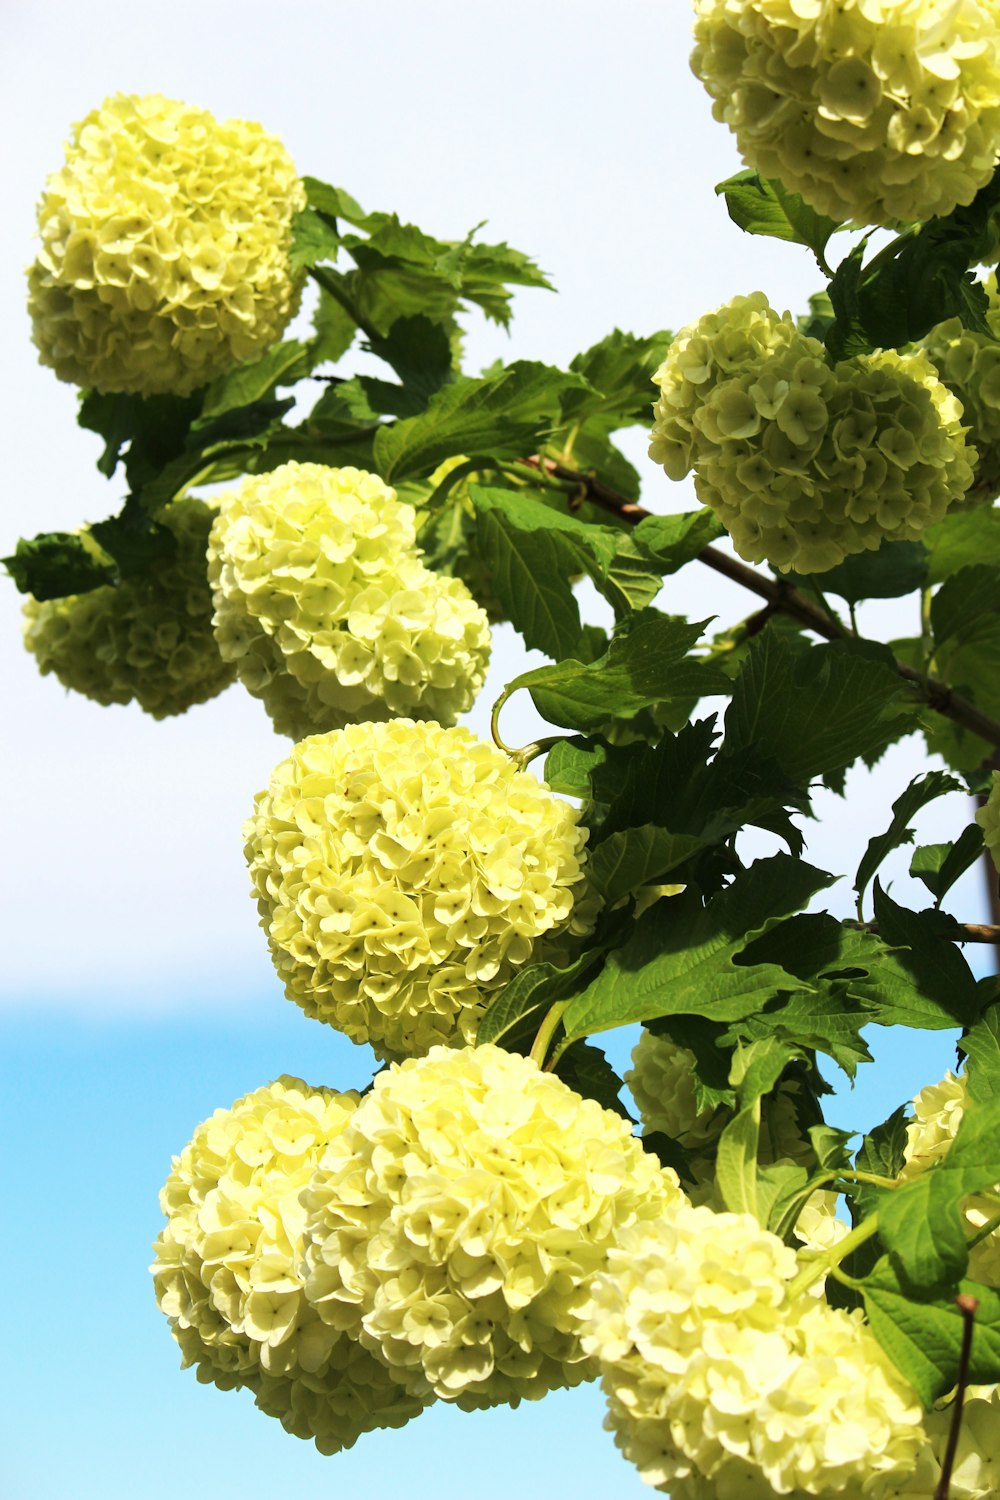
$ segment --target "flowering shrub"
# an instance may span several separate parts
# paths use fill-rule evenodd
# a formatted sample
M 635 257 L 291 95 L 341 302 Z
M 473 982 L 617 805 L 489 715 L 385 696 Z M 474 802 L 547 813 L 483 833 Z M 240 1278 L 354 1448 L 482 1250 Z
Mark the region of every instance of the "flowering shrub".
M 713 1213 L 679 1198 L 668 1204 L 657 1221 L 628 1228 L 609 1252 L 607 1270 L 596 1275 L 582 1344 L 600 1365 L 614 1439 L 647 1483 L 679 1500 L 707 1500 L 707 1496 L 830 1495 L 859 1492 L 874 1476 L 905 1474 L 911 1470 L 921 1437 L 919 1406 L 861 1319 L 808 1295 L 792 1296 L 789 1289 L 799 1267 L 794 1252 L 747 1214 Z
M 396 1379 L 419 1397 L 429 1392 L 470 1409 L 540 1396 L 550 1389 L 576 1384 L 594 1373 L 580 1346 L 577 1333 L 590 1279 L 625 1226 L 650 1219 L 678 1194 L 677 1179 L 642 1148 L 620 1116 L 579 1095 L 530 1060 L 488 1045 L 458 1050 L 439 1048 L 380 1073 L 344 1132 L 331 1142 L 303 1199 L 309 1211 L 305 1254 L 308 1300 L 332 1327 L 347 1329 L 389 1364 Z
M 206 576 L 205 549 L 213 515 L 211 508 L 196 499 L 176 500 L 159 518 L 177 541 L 174 554 L 154 564 L 147 573 L 83 593 L 40 602 L 30 599 L 25 605 L 24 641 L 43 674 L 54 673 L 64 686 L 105 705 L 134 702 L 157 719 L 185 712 L 189 707 L 214 697 L 233 681 L 234 669 L 221 658 L 212 633 L 211 596 Z
M 451 724 L 470 707 L 484 681 L 491 639 L 486 617 L 461 581 L 426 569 L 415 547 L 414 512 L 372 473 L 290 462 L 265 475 L 246 479 L 239 490 L 223 495 L 209 545 L 209 572 L 214 591 L 216 636 L 223 656 L 234 663 L 244 685 L 263 701 L 278 730 L 298 739 L 363 718 L 373 722 L 404 714 Z
M 1000 18 L 991 0 L 961 0 L 944 11 L 937 0 L 861 0 L 832 7 L 815 0 L 696 0 L 695 47 L 690 64 L 713 98 L 713 115 L 733 131 L 745 162 L 800 194 L 810 205 L 838 221 L 884 224 L 941 215 L 969 202 L 993 174 L 1000 134 Z
M 995 866 L 1000 872 L 1000 772 L 994 770 L 991 775 L 991 785 L 989 795 L 985 804 L 977 813 L 976 818 L 982 829 L 986 846 L 990 852 Z
M 174 1164 L 159 1199 L 168 1222 L 155 1243 L 153 1273 L 158 1304 L 169 1320 L 186 1365 L 195 1365 L 199 1378 L 225 1388 L 250 1387 L 259 1406 L 297 1436 L 313 1439 L 324 1454 L 351 1447 L 359 1435 L 379 1427 L 396 1427 L 420 1412 L 423 1404 L 402 1392 L 380 1362 L 318 1317 L 303 1296 L 300 1260 L 304 1212 L 299 1199 L 326 1147 L 344 1131 L 358 1104 L 358 1095 L 311 1088 L 296 1078 L 283 1077 L 216 1112 L 201 1125 Z
M 762 292 L 737 298 L 680 332 L 655 378 L 660 390 L 649 453 L 674 480 L 694 471 L 697 496 L 717 513 L 742 558 L 808 573 L 825 571 L 852 554 L 878 547 L 883 540 L 914 540 L 970 487 L 974 454 L 965 444 L 960 405 L 937 376 L 926 354 L 882 351 L 831 364 L 822 345 L 772 310 Z
M 532 956 L 537 944 L 590 920 L 573 907 L 582 890 L 585 834 L 575 810 L 498 750 L 465 730 L 402 719 L 383 724 L 360 724 L 303 741 L 275 770 L 244 830 L 252 882 L 274 962 L 290 999 L 359 1042 L 370 1041 L 381 1055 L 421 1054 L 440 1041 L 471 1041 L 489 994 Z
M 293 163 L 281 143 L 254 123 L 238 120 L 219 122 L 207 111 L 161 97 L 121 95 L 112 96 L 76 126 L 61 169 L 49 177 L 37 213 L 42 247 L 29 273 L 29 308 L 40 357 L 63 380 L 107 392 L 186 395 L 236 363 L 255 359 L 280 337 L 296 306 L 299 293 L 289 267 L 292 215 L 306 203 Z

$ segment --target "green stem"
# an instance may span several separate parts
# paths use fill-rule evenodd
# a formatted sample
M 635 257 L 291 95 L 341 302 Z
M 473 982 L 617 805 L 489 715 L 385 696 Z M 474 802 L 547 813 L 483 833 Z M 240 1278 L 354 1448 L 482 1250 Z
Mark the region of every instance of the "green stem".
M 983 1225 L 968 1241 L 968 1247 L 970 1250 L 987 1238 L 1000 1228 L 1000 1212 L 998 1212 Z
M 541 739 L 528 745 L 517 751 L 509 752 L 522 770 L 534 759 L 539 755 L 545 753 L 556 745 L 561 743 L 566 736 L 558 735 L 553 735 Z
M 513 758 L 517 757 L 518 751 L 504 742 L 499 733 L 499 715 L 505 703 L 511 695 L 513 690 L 512 686 L 508 685 L 503 691 L 494 704 L 491 713 L 490 726 L 492 739 L 498 748 Z
M 569 1002 L 563 1000 L 552 1005 L 546 1014 L 536 1035 L 528 1055 L 542 1070 L 549 1045 L 560 1022 L 563 1014 Z
M 350 295 L 341 276 L 328 268 L 317 266 L 307 268 L 307 274 L 341 306 L 370 342 L 378 342 L 382 336 L 376 328 L 360 312 Z
M 878 1232 L 878 1213 L 871 1215 L 841 1240 L 825 1254 L 807 1264 L 789 1286 L 788 1295 L 790 1300 L 804 1293 L 818 1280 L 827 1275 L 858 1248 Z

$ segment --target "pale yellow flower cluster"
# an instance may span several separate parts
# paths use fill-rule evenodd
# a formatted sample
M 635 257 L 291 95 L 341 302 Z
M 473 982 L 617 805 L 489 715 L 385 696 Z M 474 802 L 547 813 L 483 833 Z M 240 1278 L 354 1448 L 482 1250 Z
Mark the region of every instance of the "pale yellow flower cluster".
M 376 476 L 361 470 L 290 462 L 266 474 L 245 479 L 239 488 L 222 496 L 209 547 L 209 575 L 214 590 L 216 635 L 222 655 L 234 664 L 244 686 L 263 701 L 278 731 L 297 739 L 360 719 L 381 720 L 403 714 L 453 724 L 472 704 L 484 680 L 491 646 L 487 617 L 461 581 L 426 568 L 415 544 L 415 512 Z
M 826 571 L 850 555 L 878 547 L 883 540 L 914 540 L 965 493 L 972 481 L 975 452 L 966 445 L 960 403 L 939 379 L 926 354 L 880 351 L 831 364 L 822 345 L 772 309 L 762 292 L 735 299 L 680 332 L 654 378 L 659 390 L 649 455 L 675 480 L 694 470 L 697 496 L 717 513 L 742 558 L 808 573 Z
M 333 1328 L 345 1328 L 388 1364 L 396 1378 L 419 1398 L 431 1393 L 469 1409 L 533 1398 L 591 1377 L 594 1371 L 578 1341 L 579 1320 L 587 1304 L 587 1284 L 622 1231 L 656 1216 L 680 1194 L 676 1177 L 645 1152 L 620 1116 L 579 1095 L 528 1059 L 490 1045 L 460 1050 L 440 1048 L 379 1073 L 345 1130 L 332 1140 L 306 1193 L 306 1291 L 312 1305 Z
M 1000 873 L 1000 772 L 992 771 L 991 786 L 988 798 L 984 806 L 976 813 L 976 819 L 983 831 L 984 841 L 998 871 Z
M 908 1125 L 903 1167 L 900 1176 L 903 1180 L 911 1180 L 941 1162 L 948 1153 L 960 1127 L 969 1100 L 966 1075 L 955 1076 L 949 1070 L 939 1084 L 925 1086 L 913 1101 L 914 1118 Z M 968 1274 L 971 1278 L 1000 1287 L 1000 1227 L 970 1249 Z M 974 1193 L 963 1200 L 962 1207 L 967 1233 L 973 1236 L 1000 1212 L 1000 1182 L 992 1194 Z
M 370 1041 L 382 1057 L 424 1053 L 437 1042 L 471 1041 L 490 993 L 533 956 L 540 942 L 563 932 L 586 931 L 594 913 L 576 898 L 584 892 L 585 832 L 577 811 L 492 745 L 463 729 L 401 719 L 380 724 L 362 723 L 304 740 L 275 770 L 245 827 L 246 851 L 261 920 L 286 994 L 312 1016 L 330 1023 L 358 1042 Z
M 607 1269 L 592 1282 L 592 1306 L 583 1331 L 583 1346 L 600 1365 L 614 1439 L 647 1483 L 679 1500 L 772 1500 L 772 1496 L 858 1496 L 879 1478 L 910 1473 L 922 1436 L 920 1409 L 913 1393 L 892 1367 L 858 1313 L 850 1315 L 809 1294 L 789 1295 L 798 1268 L 795 1253 L 748 1215 L 713 1212 L 678 1199 L 666 1205 L 659 1220 L 626 1230 L 609 1252 Z
M 876 224 L 929 219 L 968 203 L 993 174 L 1000 137 L 1000 9 L 995 0 L 697 0 L 692 68 L 712 96 L 714 117 L 730 126 L 745 162 L 800 194 L 812 207 L 837 220 Z
M 698 1110 L 695 1083 L 697 1067 L 695 1055 L 689 1049 L 674 1043 L 667 1035 L 657 1035 L 643 1028 L 640 1039 L 632 1053 L 632 1068 L 624 1073 L 624 1081 L 630 1089 L 640 1116 L 643 1134 L 662 1132 L 688 1149 L 703 1147 L 720 1133 L 729 1116 L 727 1111 L 710 1108 Z
M 54 673 L 64 686 L 105 705 L 134 702 L 156 719 L 178 714 L 217 695 L 234 680 L 234 670 L 220 655 L 211 630 L 212 602 L 206 573 L 205 550 L 214 512 L 201 501 L 188 498 L 173 502 L 158 518 L 176 540 L 175 554 L 153 565 L 146 573 L 81 594 L 40 602 L 30 599 L 25 605 L 24 641 L 43 674 Z
M 949 1500 L 995 1500 L 1000 1493 L 1000 1387 L 969 1390 L 963 1407 L 961 1426 L 948 1490 Z M 926 1437 L 913 1473 L 873 1492 L 873 1500 L 935 1500 L 940 1482 L 942 1463 L 952 1424 L 953 1411 L 950 1404 L 926 1415 L 924 1421 Z
M 292 216 L 306 201 L 293 164 L 282 144 L 254 122 L 218 121 L 207 111 L 157 96 L 118 95 L 111 97 L 75 127 L 63 168 L 49 177 L 37 214 L 42 247 L 29 273 L 29 307 L 40 358 L 63 380 L 107 392 L 185 395 L 237 363 L 255 359 L 280 337 L 299 300 L 289 263 Z
M 358 1104 L 358 1095 L 308 1087 L 298 1079 L 284 1077 L 213 1113 L 177 1159 L 159 1198 L 168 1222 L 155 1243 L 152 1269 L 158 1305 L 168 1317 L 186 1365 L 195 1364 L 199 1378 L 225 1388 L 250 1387 L 259 1406 L 297 1436 L 313 1439 L 323 1453 L 351 1447 L 359 1435 L 376 1428 L 398 1426 L 421 1411 L 423 1404 L 400 1389 L 380 1362 L 317 1316 L 304 1297 L 300 1263 L 305 1212 L 298 1198 L 329 1144 L 345 1130 Z
M 922 340 L 920 346 L 929 356 L 941 379 L 961 402 L 964 422 L 968 427 L 968 441 L 975 446 L 977 456 L 973 485 L 966 499 L 979 504 L 992 502 L 1000 493 L 1000 331 L 1000 300 L 995 273 L 991 273 L 985 284 L 989 302 L 986 318 L 994 336 L 964 327 L 957 317 L 935 326 Z

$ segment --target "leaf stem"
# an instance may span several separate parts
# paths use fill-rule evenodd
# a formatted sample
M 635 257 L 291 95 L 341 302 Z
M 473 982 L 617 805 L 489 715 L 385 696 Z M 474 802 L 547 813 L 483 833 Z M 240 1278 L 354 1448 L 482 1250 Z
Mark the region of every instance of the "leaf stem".
M 792 1299 L 804 1293 L 818 1280 L 836 1269 L 841 1262 L 878 1232 L 878 1213 L 873 1213 L 824 1254 L 806 1264 L 789 1286 L 788 1297 Z
M 940 1478 L 934 1494 L 934 1500 L 949 1500 L 951 1478 L 960 1436 L 965 1395 L 969 1378 L 969 1370 L 975 1315 L 979 1305 L 975 1297 L 965 1294 L 961 1294 L 954 1299 L 963 1317 L 963 1334 L 959 1365 L 956 1394 L 953 1406 L 951 1426 L 942 1465 Z
M 553 1004 L 547 1012 L 536 1035 L 529 1053 L 531 1060 L 535 1061 L 539 1068 L 543 1070 L 547 1050 L 569 1001 L 561 1001 Z
M 378 342 L 381 337 L 379 331 L 360 312 L 347 290 L 340 275 L 328 268 L 315 266 L 307 268 L 307 273 L 316 283 L 323 290 L 334 299 L 355 323 L 370 342 Z

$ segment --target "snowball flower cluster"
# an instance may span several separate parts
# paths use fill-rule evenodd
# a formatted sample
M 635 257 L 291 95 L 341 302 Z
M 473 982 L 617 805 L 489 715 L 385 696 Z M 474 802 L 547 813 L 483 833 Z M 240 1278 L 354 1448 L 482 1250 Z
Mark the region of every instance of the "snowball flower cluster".
M 764 0 L 696 0 L 695 46 L 690 65 L 712 96 L 714 117 L 730 126 L 745 162 L 800 194 L 813 207 L 836 220 L 876 224 L 929 219 L 968 203 L 993 174 L 1000 137 L 1000 14 L 994 0 Z
M 831 364 L 822 345 L 770 308 L 763 292 L 736 298 L 680 332 L 654 378 L 659 390 L 649 455 L 676 481 L 694 470 L 697 496 L 721 518 L 741 558 L 807 573 L 826 571 L 850 555 L 878 547 L 883 540 L 914 540 L 970 487 L 975 452 L 966 445 L 960 403 L 939 379 L 926 354 L 881 351 Z
M 963 1407 L 961 1427 L 948 1490 L 950 1500 L 995 1500 L 1000 1493 L 1000 1388 L 981 1388 L 968 1391 Z M 913 1475 L 875 1490 L 876 1500 L 934 1500 L 941 1477 L 942 1464 L 951 1428 L 953 1413 L 951 1404 L 926 1414 L 924 1421 L 926 1436 Z
M 174 1165 L 159 1198 L 168 1222 L 155 1243 L 152 1270 L 158 1304 L 169 1320 L 186 1365 L 195 1364 L 199 1377 L 226 1389 L 246 1386 L 254 1391 L 258 1405 L 296 1435 L 314 1439 L 321 1452 L 332 1453 L 351 1446 L 360 1434 L 379 1427 L 399 1426 L 422 1409 L 422 1403 L 405 1394 L 379 1361 L 316 1315 L 303 1295 L 300 1261 L 305 1212 L 298 1199 L 328 1145 L 344 1131 L 358 1104 L 358 1094 L 311 1088 L 296 1078 L 284 1077 L 215 1112 L 197 1131 Z
M 583 1331 L 583 1346 L 600 1364 L 614 1439 L 647 1483 L 679 1500 L 766 1500 L 774 1495 L 858 1495 L 865 1480 L 911 1472 L 921 1435 L 919 1403 L 885 1357 L 859 1314 L 848 1314 L 807 1293 L 791 1296 L 790 1286 L 797 1271 L 796 1254 L 748 1215 L 713 1212 L 678 1199 L 668 1204 L 660 1220 L 626 1229 L 592 1286 L 592 1306 Z
M 361 723 L 303 741 L 275 770 L 245 827 L 246 852 L 261 919 L 285 993 L 310 1015 L 332 1024 L 357 1042 L 369 1041 L 382 1056 L 423 1053 L 437 1042 L 472 1040 L 489 994 L 532 957 L 539 942 L 560 933 L 586 930 L 593 914 L 573 904 L 584 887 L 583 865 L 586 836 L 577 811 L 494 747 L 461 728 L 401 719 L 382 724 Z
M 255 359 L 280 337 L 297 304 L 298 292 L 289 264 L 292 216 L 305 205 L 304 193 L 287 150 L 258 124 L 240 120 L 218 121 L 207 111 L 158 96 L 118 95 L 111 97 L 75 127 L 62 169 L 49 177 L 37 213 L 42 247 L 29 273 L 29 307 L 40 358 L 64 380 L 106 392 L 186 395 L 236 363 Z
M 65 686 L 105 705 L 134 702 L 157 719 L 177 714 L 218 694 L 233 681 L 234 669 L 221 658 L 212 633 L 212 602 L 206 574 L 205 550 L 214 512 L 195 498 L 173 502 L 158 518 L 177 541 L 173 555 L 153 564 L 149 571 L 84 593 L 42 602 L 29 599 L 24 608 L 24 641 L 43 674 L 54 673 Z
M 957 1134 L 969 1101 L 966 1075 L 956 1076 L 949 1071 L 940 1083 L 924 1087 L 913 1101 L 914 1117 L 907 1127 L 907 1140 L 900 1178 L 910 1180 L 939 1163 L 948 1153 Z M 970 1249 L 968 1273 L 971 1278 L 1000 1287 L 1000 1228 L 996 1230 Z M 993 1194 L 975 1193 L 962 1200 L 962 1209 L 967 1232 L 971 1237 L 1000 1212 L 1000 1183 Z
M 976 820 L 982 829 L 986 846 L 990 853 L 996 868 L 1000 873 L 1000 772 L 993 770 L 989 795 L 985 804 L 976 814 Z
M 631 1090 L 642 1124 L 643 1134 L 662 1132 L 688 1149 L 703 1147 L 720 1133 L 728 1117 L 728 1112 L 712 1108 L 698 1109 L 695 1084 L 697 1065 L 695 1054 L 668 1037 L 643 1029 L 640 1039 L 632 1053 L 632 1069 L 624 1073 L 624 1081 Z
M 222 496 L 209 547 L 209 571 L 215 598 L 215 631 L 223 657 L 233 662 L 245 687 L 262 699 L 278 730 L 295 738 L 340 727 L 356 719 L 383 720 L 400 714 L 452 723 L 471 706 L 485 678 L 491 638 L 486 617 L 461 581 L 426 568 L 415 545 L 415 512 L 376 476 L 360 470 L 290 462 L 262 476 L 247 478 L 239 489 Z
M 965 502 L 988 503 L 1000 496 L 1000 338 L 1000 302 L 995 273 L 985 281 L 989 304 L 986 316 L 994 337 L 964 327 L 956 317 L 937 325 L 922 339 L 920 346 L 928 354 L 939 376 L 959 400 L 963 409 L 963 420 L 968 426 L 968 441 L 975 446 L 977 456 L 973 483 Z
M 303 1199 L 306 1209 L 306 1294 L 321 1316 L 336 1328 L 345 1328 L 390 1365 L 396 1379 L 419 1398 L 429 1392 L 469 1409 L 542 1396 L 550 1389 L 573 1385 L 595 1373 L 578 1342 L 578 1324 L 587 1301 L 587 1283 L 626 1227 L 657 1216 L 679 1193 L 676 1177 L 645 1152 L 621 1117 L 577 1093 L 529 1059 L 487 1045 L 459 1050 L 435 1048 L 424 1058 L 407 1060 L 378 1075 L 347 1127 L 329 1146 Z

